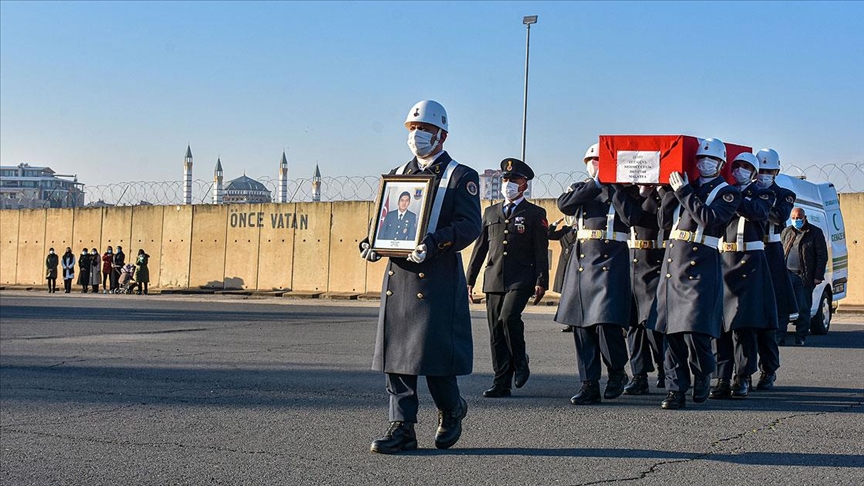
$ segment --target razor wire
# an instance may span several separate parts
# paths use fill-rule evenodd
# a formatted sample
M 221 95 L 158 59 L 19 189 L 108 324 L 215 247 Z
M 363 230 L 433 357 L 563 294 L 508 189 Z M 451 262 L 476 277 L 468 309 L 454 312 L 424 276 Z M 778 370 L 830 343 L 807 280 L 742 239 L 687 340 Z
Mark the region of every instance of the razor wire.
M 183 181 L 144 181 L 122 182 L 102 185 L 84 186 L 86 206 L 165 205 L 183 204 Z M 319 200 L 323 202 L 352 201 L 370 201 L 376 198 L 380 183 L 380 176 L 339 176 L 335 177 L 322 177 L 320 181 L 320 193 L 316 199 L 312 177 L 287 180 L 287 202 L 307 202 Z M 814 183 L 832 182 L 839 193 L 864 192 L 864 168 L 862 164 L 845 163 L 841 164 L 803 165 L 785 165 L 783 172 L 788 175 L 803 178 Z M 565 191 L 571 183 L 584 180 L 588 175 L 585 171 L 539 173 L 531 182 L 530 199 L 556 198 Z M 213 204 L 214 182 L 199 180 L 192 181 L 192 204 Z M 279 202 L 279 180 L 271 177 L 256 178 L 270 193 L 272 202 Z M 31 206 L 18 207 L 40 207 L 37 202 L 30 202 Z M 490 197 L 498 199 L 500 194 L 494 193 Z

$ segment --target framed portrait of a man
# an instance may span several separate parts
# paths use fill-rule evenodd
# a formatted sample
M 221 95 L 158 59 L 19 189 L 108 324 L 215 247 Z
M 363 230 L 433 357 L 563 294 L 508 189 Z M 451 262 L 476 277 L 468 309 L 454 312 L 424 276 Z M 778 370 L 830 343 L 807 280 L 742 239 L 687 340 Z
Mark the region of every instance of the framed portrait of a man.
M 376 204 L 376 216 L 370 224 L 369 239 L 373 250 L 384 256 L 406 256 L 411 253 L 426 235 L 434 188 L 434 175 L 383 175 L 381 181 Z

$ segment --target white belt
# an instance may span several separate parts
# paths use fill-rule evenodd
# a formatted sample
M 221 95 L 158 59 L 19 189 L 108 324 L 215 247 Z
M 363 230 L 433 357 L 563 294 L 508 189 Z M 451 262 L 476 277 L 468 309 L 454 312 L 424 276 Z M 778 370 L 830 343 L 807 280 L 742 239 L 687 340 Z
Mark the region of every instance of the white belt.
M 625 242 L 629 239 L 627 233 L 617 232 L 611 232 L 611 239 L 609 236 L 609 232 L 605 230 L 597 230 L 581 229 L 577 231 L 577 238 L 580 239 L 612 240 L 616 241 Z
M 744 242 L 742 246 L 737 243 L 721 243 L 719 250 L 721 252 L 741 252 L 763 250 L 765 249 L 764 242 L 760 241 L 753 241 L 749 242 Z
M 776 243 L 781 242 L 781 235 L 776 233 L 772 233 L 765 236 L 764 241 L 766 243 Z
M 702 244 L 713 248 L 718 249 L 720 240 L 721 239 L 717 237 L 705 236 L 703 235 L 697 238 L 696 232 L 677 230 L 673 230 L 670 234 L 670 239 L 690 242 Z

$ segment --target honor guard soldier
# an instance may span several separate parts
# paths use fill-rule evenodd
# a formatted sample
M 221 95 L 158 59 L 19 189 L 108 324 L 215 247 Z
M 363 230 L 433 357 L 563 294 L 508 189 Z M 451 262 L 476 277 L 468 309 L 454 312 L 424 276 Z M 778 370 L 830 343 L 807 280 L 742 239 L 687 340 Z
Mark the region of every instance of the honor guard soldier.
M 630 237 L 627 242 L 629 247 L 632 303 L 629 327 L 627 333 L 631 369 L 633 376 L 629 384 L 624 387 L 624 394 L 633 395 L 649 394 L 648 373 L 658 370 L 657 387 L 665 389 L 665 377 L 663 367 L 663 351 L 664 347 L 663 334 L 645 327 L 656 293 L 663 258 L 665 238 L 669 228 L 665 231 L 659 228 L 658 213 L 661 197 L 657 186 L 627 186 L 623 191 L 616 191 L 613 197 L 613 203 L 620 214 L 629 215 L 624 221 L 630 226 Z
M 723 308 L 722 274 L 718 244 L 727 224 L 734 214 L 740 198 L 739 190 L 725 182 L 719 172 L 726 161 L 726 150 L 722 140 L 708 139 L 701 142 L 696 155 L 696 165 L 701 177 L 691 184 L 684 173 L 673 172 L 670 176 L 670 184 L 675 191 L 665 195 L 661 204 L 661 215 L 674 217 L 662 265 L 656 300 L 646 326 L 666 335 L 665 370 L 667 395 L 662 404 L 663 409 L 679 409 L 685 406 L 687 392 L 691 385 L 691 370 L 693 374 L 693 402 L 700 403 L 707 400 L 710 390 L 710 377 L 717 367 L 710 339 L 720 337 Z
M 737 155 L 732 164 L 732 173 L 741 195 L 738 209 L 726 227 L 720 246 L 724 289 L 724 326 L 722 335 L 716 340 L 717 380 L 709 395 L 711 399 L 742 398 L 748 396 L 751 386 L 751 376 L 757 371 L 757 329 L 776 329 L 777 318 L 773 287 L 764 248 L 764 239 L 769 210 L 774 203 L 773 192 L 760 188 L 754 183 L 758 162 L 754 154 L 747 152 Z
M 796 197 L 794 192 L 777 185 L 774 179 L 780 171 L 780 156 L 774 149 L 761 149 L 756 155 L 759 164 L 758 169 L 757 183 L 760 188 L 772 191 L 775 195 L 774 204 L 770 209 L 765 240 L 765 250 L 774 289 L 780 335 L 784 336 L 789 321 L 797 318 L 798 310 L 793 287 L 785 266 L 783 250 L 780 236 L 792 211 Z M 786 344 L 782 340 L 778 343 L 778 329 L 761 329 L 757 331 L 760 377 L 755 388 L 757 390 L 769 390 L 773 388 L 776 377 L 776 371 L 780 365 L 778 344 Z
M 412 107 L 404 124 L 408 131 L 408 144 L 415 157 L 389 174 L 406 175 L 434 175 L 436 186 L 426 235 L 407 258 L 390 258 L 384 275 L 373 368 L 386 373 L 386 390 L 389 396 L 389 430 L 371 444 L 371 452 L 394 453 L 418 448 L 414 427 L 417 420 L 418 404 L 417 377 L 424 374 L 431 395 L 438 409 L 438 426 L 434 445 L 441 450 L 451 447 L 461 436 L 463 419 L 467 413 L 467 403 L 460 395 L 456 376 L 471 374 L 473 361 L 473 347 L 467 285 L 459 251 L 471 244 L 481 232 L 481 217 L 478 193 L 478 175 L 476 171 L 453 160 L 442 146 L 448 135 L 448 118 L 443 106 L 433 100 L 423 100 Z M 360 245 L 361 256 L 370 262 L 381 258 L 365 239 Z
M 530 375 L 529 360 L 526 350 L 522 313 L 532 295 L 535 306 L 542 298 L 548 286 L 548 224 L 545 210 L 525 200 L 524 193 L 535 172 L 519 159 L 508 158 L 501 161 L 502 193 L 504 200 L 487 208 L 483 215 L 483 229 L 474 247 L 468 268 L 467 280 L 469 297 L 473 300 L 473 288 L 482 266 L 486 264 L 483 285 L 486 301 L 494 377 L 492 387 L 483 392 L 483 397 L 492 398 L 511 396 L 511 383 L 517 388 L 523 387 Z
M 621 395 L 628 378 L 624 368 L 627 361 L 627 348 L 623 330 L 629 325 L 630 309 L 630 267 L 627 241 L 629 229 L 612 202 L 616 187 L 599 182 L 599 144 L 593 144 L 587 151 L 583 160 L 590 178 L 583 182 L 574 183 L 557 200 L 558 209 L 566 215 L 574 215 L 577 219 L 577 241 L 572 250 L 567 268 L 559 306 L 554 318 L 556 322 L 574 327 L 574 336 L 579 372 L 582 385 L 578 393 L 571 398 L 572 405 L 600 404 L 599 380 L 601 376 L 601 360 L 606 363 L 609 375 L 603 398 L 614 399 Z M 625 208 L 629 208 L 630 202 L 624 201 Z

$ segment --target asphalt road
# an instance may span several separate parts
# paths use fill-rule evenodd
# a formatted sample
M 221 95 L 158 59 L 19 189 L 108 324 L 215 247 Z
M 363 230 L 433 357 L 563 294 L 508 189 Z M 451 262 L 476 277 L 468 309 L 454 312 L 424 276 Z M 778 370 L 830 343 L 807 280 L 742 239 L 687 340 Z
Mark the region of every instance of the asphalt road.
M 152 484 L 423 485 L 744 484 L 864 484 L 864 315 L 838 315 L 828 336 L 809 338 L 806 348 L 783 347 L 776 391 L 753 393 L 748 399 L 689 404 L 684 411 L 661 410 L 662 393 L 622 398 L 579 409 L 568 402 L 578 388 L 572 334 L 564 334 L 552 320 L 553 308 L 533 307 L 526 316 L 526 338 L 532 366 L 531 380 L 510 399 L 483 399 L 480 393 L 492 383 L 484 307 L 474 306 L 475 373 L 459 380 L 470 407 L 461 441 L 449 451 L 437 451 L 433 444 L 437 415 L 429 394 L 421 384 L 420 451 L 394 456 L 369 454 L 369 443 L 387 429 L 387 401 L 383 375 L 370 370 L 378 304 L 218 297 L 85 295 L 0 291 L 0 482 L 4 484 Z

